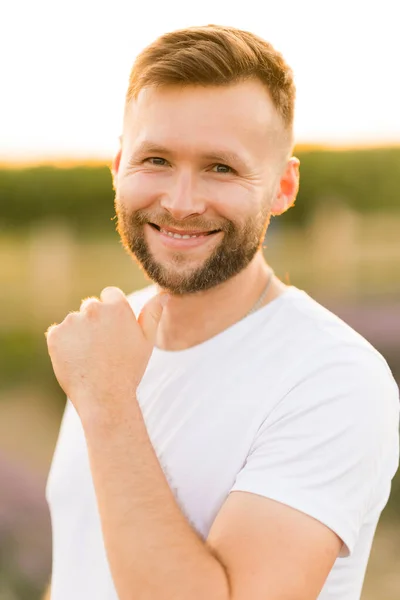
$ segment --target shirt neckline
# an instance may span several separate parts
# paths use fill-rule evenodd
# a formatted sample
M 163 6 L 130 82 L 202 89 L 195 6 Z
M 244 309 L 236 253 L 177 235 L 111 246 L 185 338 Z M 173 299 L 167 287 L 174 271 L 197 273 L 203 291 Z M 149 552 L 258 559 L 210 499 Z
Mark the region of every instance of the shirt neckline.
M 153 350 L 153 356 L 168 360 L 169 357 L 174 358 L 188 358 L 207 349 L 209 352 L 213 345 L 218 343 L 222 336 L 227 340 L 249 326 L 249 324 L 271 312 L 288 298 L 302 291 L 294 286 L 288 286 L 286 290 L 281 294 L 253 313 L 234 323 L 222 331 L 208 339 L 200 343 L 185 349 L 179 350 L 169 350 L 161 349 L 155 346 Z

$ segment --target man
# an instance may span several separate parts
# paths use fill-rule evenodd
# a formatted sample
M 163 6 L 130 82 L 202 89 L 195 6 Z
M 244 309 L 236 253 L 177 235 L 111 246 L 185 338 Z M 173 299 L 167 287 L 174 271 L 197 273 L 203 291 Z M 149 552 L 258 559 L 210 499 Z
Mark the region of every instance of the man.
M 153 284 L 127 297 L 117 288 L 105 288 L 99 298 L 84 299 L 80 310 L 47 331 L 47 342 L 55 374 L 68 399 L 46 489 L 53 526 L 52 600 L 286 600 L 358 600 L 375 530 L 398 465 L 398 390 L 386 361 L 366 340 L 300 289 L 282 284 L 263 259 L 262 243 L 271 215 L 280 215 L 294 204 L 299 182 L 299 161 L 292 156 L 295 90 L 290 69 L 271 45 L 251 33 L 214 25 L 167 33 L 142 52 L 133 68 L 126 100 L 121 148 L 113 164 L 118 230 L 127 252 L 137 261 Z

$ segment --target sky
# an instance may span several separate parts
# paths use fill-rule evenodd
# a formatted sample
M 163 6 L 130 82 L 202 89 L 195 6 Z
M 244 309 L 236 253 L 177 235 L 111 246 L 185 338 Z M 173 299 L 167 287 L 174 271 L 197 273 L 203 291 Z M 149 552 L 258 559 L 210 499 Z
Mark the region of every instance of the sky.
M 215 23 L 235 26 L 261 35 L 275 46 L 293 69 L 297 91 L 295 134 L 297 143 L 320 143 L 339 146 L 400 144 L 400 2 L 396 0 L 334 0 L 247 0 L 240 2 L 233 0 L 168 0 L 112 0 L 105 2 L 101 0 L 13 0 L 0 5 L 0 161 L 14 161 L 68 158 L 109 160 L 117 147 L 122 123 L 123 104 L 131 66 L 137 54 L 162 33 L 185 26 Z

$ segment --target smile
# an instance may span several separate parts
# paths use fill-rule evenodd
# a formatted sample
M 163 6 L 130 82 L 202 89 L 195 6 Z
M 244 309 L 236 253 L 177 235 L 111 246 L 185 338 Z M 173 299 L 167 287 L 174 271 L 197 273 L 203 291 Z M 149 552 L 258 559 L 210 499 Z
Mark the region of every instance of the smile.
M 197 234 L 180 234 L 171 232 L 164 230 L 153 224 L 148 224 L 147 226 L 154 237 L 154 233 L 160 241 L 167 247 L 180 248 L 188 248 L 195 247 L 209 243 L 210 240 L 215 238 L 219 234 L 223 232 L 220 230 Z

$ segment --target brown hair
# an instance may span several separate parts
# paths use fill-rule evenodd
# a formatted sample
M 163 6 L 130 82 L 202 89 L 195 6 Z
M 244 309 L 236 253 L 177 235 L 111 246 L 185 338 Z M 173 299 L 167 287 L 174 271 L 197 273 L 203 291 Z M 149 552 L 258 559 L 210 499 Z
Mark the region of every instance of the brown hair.
M 143 50 L 138 56 L 132 68 L 126 98 L 126 105 L 145 87 L 173 84 L 184 85 L 227 85 L 253 78 L 257 78 L 266 85 L 274 105 L 282 118 L 285 128 L 291 132 L 293 124 L 295 93 L 292 70 L 285 62 L 281 54 L 275 50 L 271 44 L 252 33 L 227 26 L 210 25 L 186 28 L 167 33 L 161 36 Z

